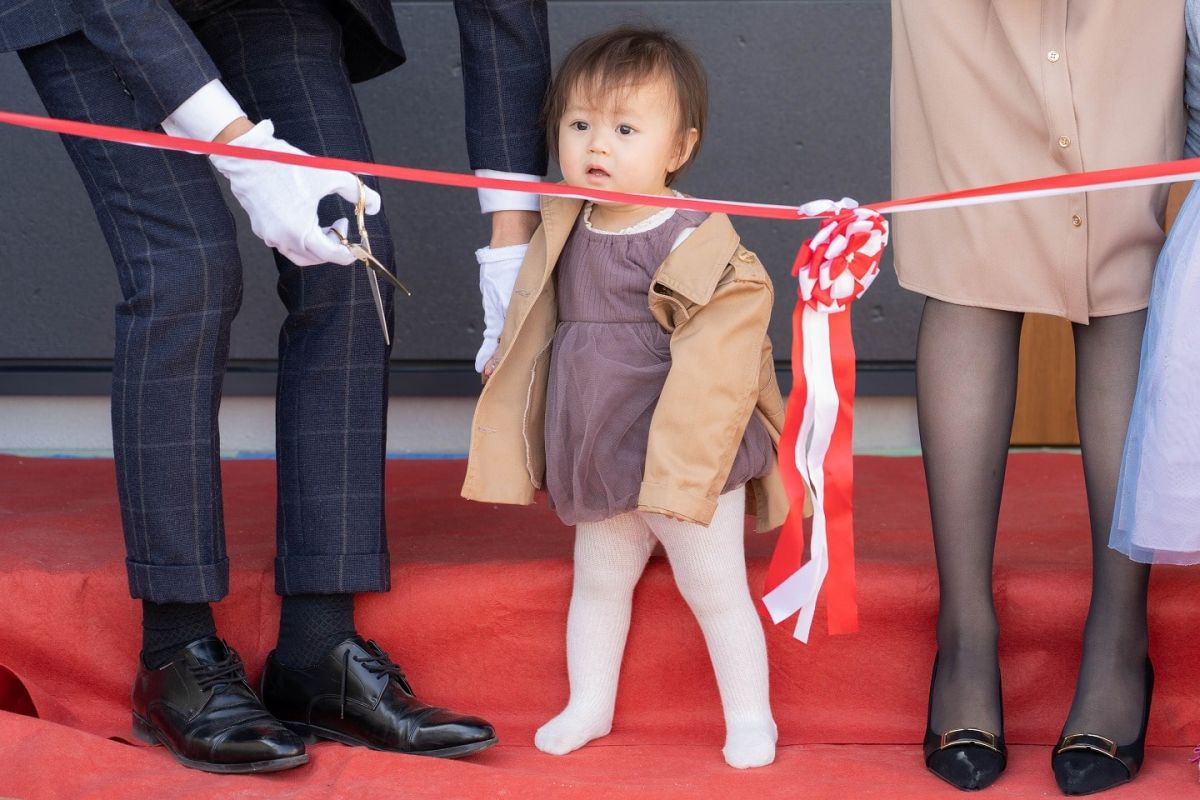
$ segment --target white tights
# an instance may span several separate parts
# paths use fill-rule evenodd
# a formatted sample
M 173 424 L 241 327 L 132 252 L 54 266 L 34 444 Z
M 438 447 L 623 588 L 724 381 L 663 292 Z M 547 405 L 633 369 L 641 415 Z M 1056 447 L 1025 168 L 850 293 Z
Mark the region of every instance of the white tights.
M 574 584 L 567 625 L 567 653 L 570 696 L 567 708 L 537 731 L 534 744 L 544 752 L 562 756 L 611 731 L 620 667 L 630 622 L 633 592 L 657 540 L 663 542 L 677 585 L 701 627 L 714 668 L 726 724 L 725 761 L 735 768 L 761 767 L 773 762 L 777 735 L 769 704 L 767 658 L 762 626 L 748 591 L 743 544 L 745 488 L 741 486 L 722 495 L 709 527 L 643 512 L 630 512 L 596 523 L 577 525 L 574 560 Z

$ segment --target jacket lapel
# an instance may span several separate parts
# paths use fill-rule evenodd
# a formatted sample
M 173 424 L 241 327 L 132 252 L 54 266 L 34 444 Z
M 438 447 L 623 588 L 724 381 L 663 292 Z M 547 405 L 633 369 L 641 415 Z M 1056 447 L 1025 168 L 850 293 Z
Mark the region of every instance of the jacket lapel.
M 582 205 L 582 201 L 543 195 L 541 199 L 542 224 L 531 245 L 517 278 L 505 323 L 505 331 L 501 338 L 501 357 L 507 353 L 510 346 L 521 334 L 537 301 L 543 294 Z M 530 262 L 538 256 L 536 248 L 539 235 L 542 239 L 541 263 Z M 552 331 L 554 319 L 550 319 L 548 325 Z
M 583 200 L 547 195 L 543 195 L 540 200 L 543 231 L 546 238 L 546 257 L 542 269 L 542 274 L 538 293 L 544 287 L 555 267 L 570 233 L 583 206 Z
M 704 305 L 710 300 L 717 284 L 738 248 L 740 240 L 727 216 L 723 214 L 712 214 L 677 248 L 666 259 L 655 274 L 654 283 L 663 285 L 675 294 L 695 304 Z

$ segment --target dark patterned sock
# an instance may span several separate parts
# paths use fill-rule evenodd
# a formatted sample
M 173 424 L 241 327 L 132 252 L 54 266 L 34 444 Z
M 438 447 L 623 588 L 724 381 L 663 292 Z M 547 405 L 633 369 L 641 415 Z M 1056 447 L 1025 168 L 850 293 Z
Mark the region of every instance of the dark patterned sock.
M 275 657 L 284 666 L 296 669 L 306 669 L 314 666 L 339 643 L 356 634 L 354 615 L 354 594 L 332 594 L 328 595 L 292 595 L 283 598 L 278 642 Z
M 143 635 L 142 660 L 150 669 L 156 669 L 167 664 L 181 647 L 193 641 L 216 633 L 211 607 L 208 603 L 155 603 L 143 600 Z

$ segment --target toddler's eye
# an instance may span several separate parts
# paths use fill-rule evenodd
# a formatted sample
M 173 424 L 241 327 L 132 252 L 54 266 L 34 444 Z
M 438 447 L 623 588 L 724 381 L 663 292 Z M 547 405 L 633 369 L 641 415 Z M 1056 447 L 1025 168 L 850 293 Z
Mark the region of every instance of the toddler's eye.
M 632 127 L 628 125 L 619 125 L 617 129 L 620 134 L 625 135 L 631 135 L 634 131 Z
M 588 130 L 588 123 L 584 121 L 578 120 L 571 123 L 570 126 L 573 129 L 579 131 L 584 131 Z

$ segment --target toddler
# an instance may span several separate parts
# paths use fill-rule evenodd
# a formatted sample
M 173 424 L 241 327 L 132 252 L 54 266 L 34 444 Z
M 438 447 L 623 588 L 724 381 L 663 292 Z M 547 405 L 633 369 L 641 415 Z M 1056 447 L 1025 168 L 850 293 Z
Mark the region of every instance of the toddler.
M 772 282 L 754 254 L 742 247 L 727 217 L 630 203 L 595 203 L 545 196 L 541 223 L 522 264 L 475 416 L 464 496 L 479 501 L 529 504 L 540 487 L 563 522 L 576 526 L 573 592 L 567 621 L 568 705 L 536 733 L 537 748 L 562 755 L 610 732 L 634 589 L 657 541 L 663 544 L 678 587 L 700 624 L 714 667 L 726 724 L 725 760 L 737 768 L 761 767 L 773 761 L 777 734 L 769 703 L 767 657 L 762 627 L 749 593 L 743 548 L 744 516 L 751 509 L 763 531 L 780 525 L 788 512 L 775 453 L 784 412 L 767 331 L 773 303 Z M 550 148 L 569 185 L 649 195 L 671 195 L 673 181 L 698 153 L 707 111 L 706 77 L 697 58 L 669 34 L 626 26 L 585 40 L 568 53 L 549 91 L 545 117 Z

